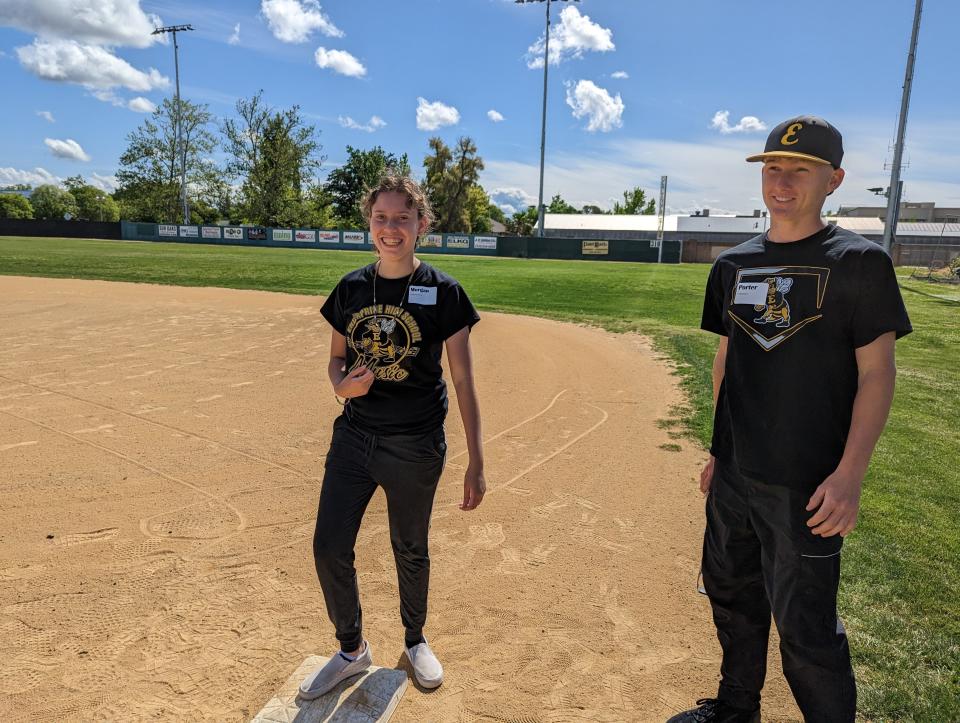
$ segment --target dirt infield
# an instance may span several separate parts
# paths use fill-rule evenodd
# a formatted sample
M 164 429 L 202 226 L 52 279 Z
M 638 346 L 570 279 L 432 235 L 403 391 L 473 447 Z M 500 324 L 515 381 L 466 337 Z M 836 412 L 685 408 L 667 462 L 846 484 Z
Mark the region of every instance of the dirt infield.
M 0 720 L 243 720 L 252 717 L 307 654 L 328 655 L 335 646 L 314 572 L 310 546 L 324 454 L 338 408 L 325 377 L 329 332 L 315 296 L 0 276 Z M 673 440 L 657 424 L 680 399 L 675 380 L 643 339 L 544 320 L 487 313 L 473 335 L 490 492 L 478 511 L 459 512 L 465 449 L 455 400 L 448 421 L 449 457 L 436 504 L 431 540 L 431 607 L 426 632 L 446 668 L 446 683 L 433 693 L 410 686 L 393 719 L 403 721 L 657 721 L 715 690 L 720 657 L 706 599 L 695 591 L 704 509 L 695 481 L 705 454 L 686 440 Z M 365 518 L 357 553 L 365 626 L 377 665 L 404 667 L 395 573 L 382 494 L 377 493 Z M 799 720 L 774 656 L 763 709 L 767 720 Z

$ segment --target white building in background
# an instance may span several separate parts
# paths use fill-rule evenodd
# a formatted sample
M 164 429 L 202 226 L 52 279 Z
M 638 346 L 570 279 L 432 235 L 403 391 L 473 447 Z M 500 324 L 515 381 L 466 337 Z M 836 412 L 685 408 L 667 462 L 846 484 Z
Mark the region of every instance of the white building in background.
M 743 242 L 769 229 L 769 217 L 757 210 L 753 216 L 712 215 L 708 212 L 693 216 L 683 215 L 664 216 L 664 244 L 679 243 L 681 261 L 686 262 L 710 262 L 725 249 Z M 657 237 L 659 218 L 654 215 L 557 214 L 547 213 L 544 220 L 545 238 L 578 238 L 583 240 L 634 241 L 651 244 Z M 920 266 L 946 263 L 960 254 L 960 223 L 944 222 L 899 222 L 892 256 L 896 264 Z M 878 243 L 883 241 L 884 220 L 876 217 L 830 216 L 825 221 L 839 225 Z
M 654 215 L 548 214 L 544 217 L 545 237 L 613 238 L 646 240 L 657 237 L 658 217 Z M 703 215 L 669 215 L 664 217 L 664 237 L 673 240 L 713 240 L 713 234 L 735 234 L 749 237 L 765 232 L 769 226 L 768 216 L 759 213 L 755 216 Z M 936 243 L 938 239 L 949 239 L 954 243 L 960 242 L 960 223 L 940 222 L 902 222 L 897 224 L 897 241 L 903 243 Z M 884 230 L 884 220 L 875 217 L 829 216 L 824 219 L 829 223 L 838 225 L 875 240 L 882 238 Z

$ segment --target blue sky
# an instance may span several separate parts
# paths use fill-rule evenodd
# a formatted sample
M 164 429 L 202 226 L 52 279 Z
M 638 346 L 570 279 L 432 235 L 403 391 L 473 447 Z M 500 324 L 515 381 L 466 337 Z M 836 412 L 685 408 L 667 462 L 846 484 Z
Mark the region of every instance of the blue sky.
M 150 37 L 152 25 L 191 23 L 197 31 L 180 35 L 181 89 L 186 99 L 206 104 L 219 119 L 233 115 L 235 102 L 263 88 L 265 101 L 279 109 L 298 103 L 307 120 L 316 125 L 326 158 L 321 176 L 344 160 L 346 145 L 408 153 L 417 173 L 431 135 L 452 143 L 461 135 L 473 137 L 486 164 L 480 182 L 504 206 L 536 202 L 541 98 L 544 3 L 517 4 L 510 0 L 246 0 L 197 2 L 155 0 L 0 0 L 0 76 L 6 105 L 0 137 L 0 184 L 61 179 L 78 173 L 109 188 L 128 134 L 146 119 L 145 112 L 173 92 L 173 48 Z M 549 68 L 546 197 L 558 192 L 573 203 L 607 206 L 626 188 L 638 185 L 657 195 L 661 175 L 669 176 L 668 212 L 747 212 L 759 207 L 759 168 L 742 160 L 762 148 L 768 127 L 802 112 L 823 116 L 838 126 L 845 136 L 847 180 L 827 205 L 882 203 L 865 188 L 887 185 L 914 6 L 910 0 L 808 0 L 804 3 L 610 0 L 584 0 L 552 4 L 551 52 L 562 49 Z M 960 207 L 960 99 L 956 78 L 960 2 L 928 0 L 924 8 L 906 146 L 905 199 Z

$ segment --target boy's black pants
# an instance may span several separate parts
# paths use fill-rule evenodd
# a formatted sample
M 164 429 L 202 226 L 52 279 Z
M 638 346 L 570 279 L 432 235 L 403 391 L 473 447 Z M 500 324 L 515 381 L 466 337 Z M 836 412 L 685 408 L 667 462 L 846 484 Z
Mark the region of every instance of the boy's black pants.
M 805 511 L 811 493 L 746 477 L 733 464 L 717 461 L 707 501 L 707 518 L 702 567 L 704 586 L 708 594 L 723 654 L 718 698 L 746 711 L 758 707 L 765 676 L 771 611 L 778 630 L 784 674 L 807 723 L 855 721 L 856 689 L 846 635 L 837 615 L 836 601 L 840 572 L 840 553 L 843 540 L 839 535 L 825 538 L 813 535 L 805 523 L 815 513 Z
M 362 617 L 354 558 L 354 547 L 364 512 L 378 485 L 383 488 L 387 501 L 391 540 L 398 574 L 401 616 L 407 644 L 418 643 L 426 620 L 429 579 L 428 533 L 435 493 L 445 460 L 446 446 L 442 427 L 425 434 L 380 436 L 368 433 L 351 424 L 344 415 L 335 420 L 331 444 L 326 460 L 313 545 L 316 568 L 330 618 L 343 651 L 350 652 L 362 645 Z

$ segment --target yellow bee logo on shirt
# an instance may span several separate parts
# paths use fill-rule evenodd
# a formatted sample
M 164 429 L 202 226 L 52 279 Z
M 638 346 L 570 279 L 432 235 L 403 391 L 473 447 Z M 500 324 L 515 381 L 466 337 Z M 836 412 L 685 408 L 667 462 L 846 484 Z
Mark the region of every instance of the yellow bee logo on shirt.
M 790 307 L 786 297 L 793 284 L 793 278 L 777 277 L 768 277 L 764 279 L 768 286 L 766 303 L 755 305 L 754 310 L 758 312 L 763 311 L 761 317 L 753 319 L 754 323 L 761 324 L 775 323 L 777 327 L 784 328 L 790 326 Z

